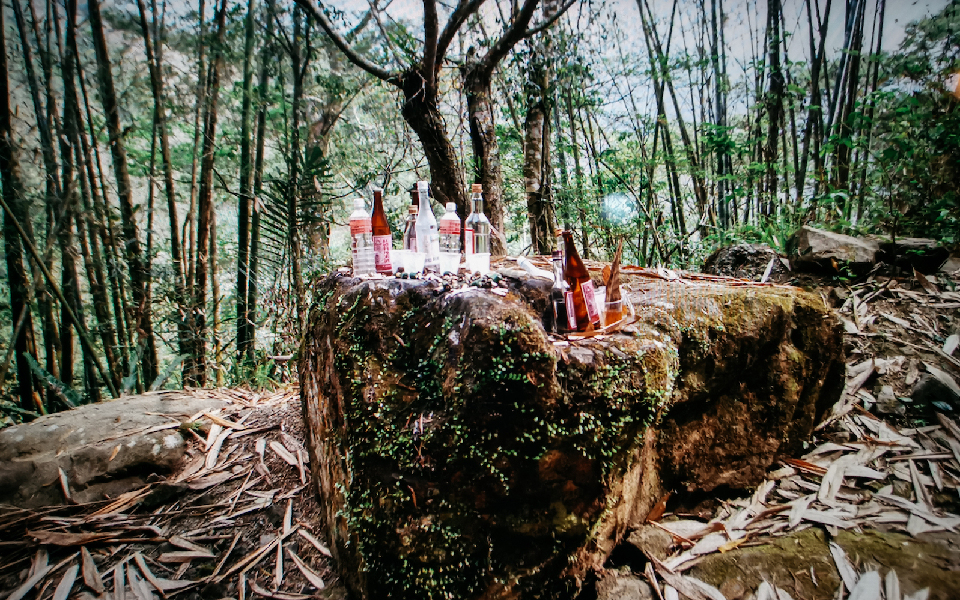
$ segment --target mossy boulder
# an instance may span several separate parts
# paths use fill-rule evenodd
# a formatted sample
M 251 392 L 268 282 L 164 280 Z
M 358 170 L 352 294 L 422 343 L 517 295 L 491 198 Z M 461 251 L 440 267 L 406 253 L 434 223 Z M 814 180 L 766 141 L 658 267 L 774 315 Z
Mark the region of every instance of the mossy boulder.
M 795 289 L 758 286 L 751 288 L 627 277 L 638 319 L 613 335 L 571 341 L 551 339 L 542 327 L 542 286 L 532 280 L 513 282 L 504 296 L 482 288 L 451 291 L 438 282 L 332 276 L 322 282 L 301 351 L 301 394 L 312 468 L 340 575 L 357 598 L 567 598 L 575 595 L 588 571 L 601 565 L 629 526 L 643 518 L 665 488 L 684 485 L 692 489 L 753 486 L 780 452 L 793 450 L 838 396 L 842 380 L 839 326 L 818 305 L 819 299 Z

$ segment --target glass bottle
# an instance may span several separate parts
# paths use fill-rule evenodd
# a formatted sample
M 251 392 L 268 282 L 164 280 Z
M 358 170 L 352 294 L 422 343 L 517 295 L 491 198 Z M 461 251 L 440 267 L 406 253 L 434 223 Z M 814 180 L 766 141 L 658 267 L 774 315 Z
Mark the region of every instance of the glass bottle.
M 428 183 L 424 181 L 418 181 L 418 189 L 420 206 L 416 223 L 417 241 L 417 251 L 425 254 L 424 266 L 425 270 L 439 271 L 439 255 L 440 249 L 438 224 L 430 204 L 428 192 Z
M 412 205 L 408 207 L 408 214 L 405 220 L 403 236 L 403 249 L 416 252 L 417 248 L 416 223 L 418 214 L 418 205 Z
M 600 327 L 600 317 L 596 302 L 594 286 L 589 274 L 576 249 L 571 231 L 564 231 L 562 235 L 564 240 L 565 255 L 564 276 L 572 294 L 575 319 L 577 331 L 586 331 Z
M 392 248 L 392 233 L 383 206 L 382 198 L 383 190 L 379 188 L 374 188 L 374 205 L 371 220 L 376 272 L 389 275 L 393 272 L 390 252 Z
M 375 267 L 375 261 L 371 220 L 362 198 L 355 198 L 354 203 L 354 210 L 350 217 L 350 230 L 352 241 L 353 275 L 364 275 L 373 274 Z
M 572 295 L 569 291 L 569 287 L 564 279 L 562 254 L 559 249 L 552 252 L 552 261 L 554 282 L 551 291 L 551 301 L 554 319 L 553 331 L 557 333 L 565 333 L 576 330 L 576 321 L 572 311 L 568 311 L 568 303 L 572 303 Z
M 472 210 L 465 223 L 464 254 L 490 253 L 490 234 L 491 226 L 483 211 L 482 184 L 474 183 L 471 189 L 471 196 Z
M 445 207 L 445 214 L 441 218 L 439 223 L 440 247 L 440 252 L 456 253 L 460 253 L 460 219 L 456 212 L 456 205 L 452 202 L 448 202 Z

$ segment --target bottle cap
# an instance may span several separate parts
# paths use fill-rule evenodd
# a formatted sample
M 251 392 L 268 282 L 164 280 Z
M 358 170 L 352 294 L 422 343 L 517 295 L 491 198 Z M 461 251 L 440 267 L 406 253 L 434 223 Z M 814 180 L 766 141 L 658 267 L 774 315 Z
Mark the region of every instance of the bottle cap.
M 562 254 L 560 250 L 554 250 L 552 253 L 552 258 L 556 259 L 557 258 L 561 258 L 562 256 Z
M 455 212 L 456 210 L 456 204 L 453 202 L 447 202 L 445 206 L 447 212 Z
M 417 214 L 418 212 L 418 206 L 416 205 L 410 205 L 408 208 L 408 213 L 411 214 Z
M 474 183 L 471 188 L 471 192 L 474 193 L 482 193 L 482 184 L 478 183 Z
M 361 198 L 359 197 L 354 199 L 354 208 L 357 210 L 366 210 L 365 201 Z

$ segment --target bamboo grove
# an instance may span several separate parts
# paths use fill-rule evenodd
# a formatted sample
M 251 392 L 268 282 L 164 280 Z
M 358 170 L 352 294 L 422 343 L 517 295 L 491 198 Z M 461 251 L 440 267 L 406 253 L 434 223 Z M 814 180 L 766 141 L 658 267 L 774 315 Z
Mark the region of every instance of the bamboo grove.
M 470 183 L 482 182 L 488 215 L 495 229 L 494 253 L 550 253 L 556 227 L 574 230 L 584 258 L 606 258 L 622 238 L 627 262 L 695 268 L 708 251 L 731 241 L 761 241 L 783 250 L 792 229 L 809 222 L 842 231 L 935 236 L 949 244 L 958 240 L 960 2 L 940 0 L 917 14 L 882 0 L 616 0 L 463 0 L 440 2 L 278 0 L 9 0 L 0 14 L 0 146 L 5 280 L 0 341 L 0 417 L 17 419 L 129 392 L 183 385 L 270 384 L 294 361 L 314 279 L 346 263 L 346 205 L 382 186 L 394 231 L 402 221 L 413 181 L 429 178 L 436 202 L 454 202 L 465 217 Z

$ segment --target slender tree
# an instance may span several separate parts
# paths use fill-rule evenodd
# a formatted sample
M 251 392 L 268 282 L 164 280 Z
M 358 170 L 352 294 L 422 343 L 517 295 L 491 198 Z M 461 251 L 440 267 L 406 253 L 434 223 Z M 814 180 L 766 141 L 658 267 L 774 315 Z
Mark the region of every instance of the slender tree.
M 150 278 L 141 248 L 137 222 L 136 208 L 133 199 L 124 140 L 119 117 L 119 110 L 111 68 L 111 64 L 98 0 L 89 0 L 88 4 L 93 43 L 97 58 L 97 72 L 101 99 L 105 112 L 110 145 L 120 204 L 125 258 L 129 267 L 137 333 L 143 347 L 141 366 L 145 381 L 152 382 L 157 376 L 157 357 L 147 287 Z

